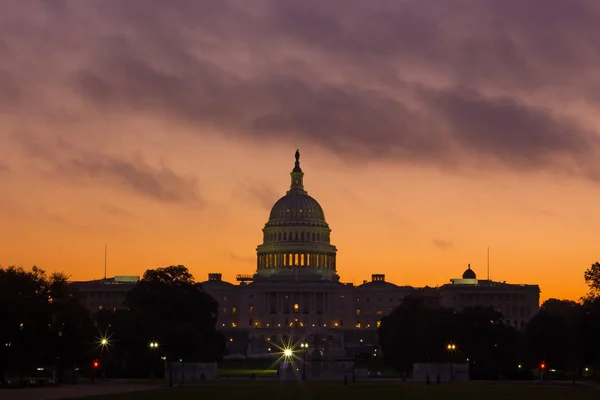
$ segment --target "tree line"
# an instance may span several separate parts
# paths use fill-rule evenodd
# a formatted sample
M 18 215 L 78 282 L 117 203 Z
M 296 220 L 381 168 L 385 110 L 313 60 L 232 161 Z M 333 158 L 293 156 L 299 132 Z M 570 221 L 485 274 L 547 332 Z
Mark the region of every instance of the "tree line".
M 469 363 L 471 377 L 483 379 L 531 379 L 534 372 L 539 374 L 543 371 L 553 377 L 574 379 L 598 376 L 596 371 L 600 371 L 600 294 L 600 263 L 596 262 L 583 274 L 590 291 L 578 302 L 555 299 L 546 300 L 522 332 L 504 323 L 502 314 L 490 308 L 468 308 L 459 312 L 438 307 L 428 307 L 419 298 L 408 298 L 388 316 L 382 319 L 379 336 L 384 362 L 403 372 L 410 373 L 415 362 Z
M 105 371 L 138 371 L 140 376 L 148 376 L 149 370 L 160 373 L 165 360 L 214 361 L 220 358 L 225 350 L 225 339 L 216 329 L 218 314 L 218 303 L 204 291 L 185 267 L 180 265 L 146 271 L 143 277 L 127 295 L 125 309 L 114 312 L 102 311 L 92 314 L 82 304 L 77 294 L 68 283 L 68 276 L 59 273 L 49 275 L 35 266 L 28 272 L 20 267 L 0 268 L 0 320 L 2 324 L 0 331 L 0 378 L 28 376 L 40 367 L 57 371 L 59 377 L 76 376 L 75 369 L 88 375 Z
M 226 350 L 226 339 L 216 328 L 219 309 L 217 301 L 205 292 L 185 267 L 180 265 L 148 270 L 127 295 L 125 308 L 117 311 L 101 311 L 91 314 L 84 306 L 63 273 L 48 274 L 34 266 L 29 272 L 19 267 L 0 268 L 0 379 L 17 375 L 22 377 L 40 365 L 57 370 L 59 377 L 74 376 L 77 368 L 86 375 L 101 371 L 137 373 L 141 377 L 147 377 L 149 372 L 161 374 L 165 360 L 208 362 L 220 360 Z M 600 263 L 595 263 L 583 275 L 591 290 L 579 302 L 551 299 L 545 302 L 523 331 L 518 331 L 503 322 L 502 314 L 491 309 L 471 308 L 458 312 L 449 309 L 429 307 L 419 299 L 408 297 L 386 317 L 382 319 L 378 334 L 384 362 L 403 372 L 410 373 L 414 362 L 468 362 L 473 379 L 505 379 L 532 378 L 532 372 L 543 367 L 574 379 L 600 370 Z

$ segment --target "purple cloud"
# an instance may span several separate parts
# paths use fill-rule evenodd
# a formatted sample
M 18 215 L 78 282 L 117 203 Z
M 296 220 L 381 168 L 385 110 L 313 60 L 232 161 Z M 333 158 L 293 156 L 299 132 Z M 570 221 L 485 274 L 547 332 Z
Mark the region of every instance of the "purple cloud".
M 0 101 L 23 113 L 51 113 L 58 106 L 36 93 L 60 89 L 90 109 L 176 119 L 200 127 L 225 128 L 239 136 L 271 141 L 304 138 L 344 157 L 385 158 L 446 168 L 501 165 L 516 170 L 554 169 L 599 180 L 600 170 L 593 161 L 599 154 L 598 118 L 590 111 L 600 106 L 597 90 L 599 83 L 600 5 L 595 1 L 550 0 L 540 3 L 496 0 L 401 2 L 348 0 L 304 2 L 272 0 L 255 1 L 250 8 L 244 1 L 104 1 L 78 2 L 5 2 L 0 5 L 0 49 L 11 56 L 0 60 L 0 88 L 8 87 Z M 138 170 L 100 164 L 86 166 L 136 175 Z M 149 180 L 143 190 L 155 192 Z

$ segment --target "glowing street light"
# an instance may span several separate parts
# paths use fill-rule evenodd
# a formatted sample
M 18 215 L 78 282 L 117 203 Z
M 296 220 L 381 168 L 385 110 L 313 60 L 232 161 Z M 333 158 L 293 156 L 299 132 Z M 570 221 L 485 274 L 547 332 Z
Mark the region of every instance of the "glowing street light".
M 454 381 L 453 365 L 453 361 L 451 355 L 456 349 L 456 345 L 452 343 L 451 343 L 447 345 L 447 350 L 449 351 L 450 371 L 450 380 L 451 382 Z
M 97 351 L 99 349 L 102 354 L 106 349 L 108 351 L 112 345 L 112 341 L 110 340 L 111 336 L 106 334 L 103 335 L 98 337 L 97 338 L 97 345 L 96 349 Z
M 303 350 L 303 358 L 302 375 L 302 379 L 305 380 L 306 380 L 306 354 L 308 350 L 309 346 L 309 343 L 308 343 L 304 342 L 306 343 L 301 343 L 300 346 Z
M 159 347 L 159 346 L 158 342 L 154 341 L 153 341 L 149 343 L 149 347 L 152 349 L 155 349 Z
M 289 358 L 290 357 L 294 354 L 293 353 L 291 349 L 288 348 L 284 350 L 284 356 Z

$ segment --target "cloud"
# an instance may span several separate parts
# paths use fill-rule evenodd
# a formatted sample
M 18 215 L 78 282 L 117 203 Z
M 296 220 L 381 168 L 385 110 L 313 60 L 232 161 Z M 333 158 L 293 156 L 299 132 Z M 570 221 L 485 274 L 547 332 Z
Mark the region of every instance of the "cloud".
M 448 250 L 454 247 L 454 246 L 453 242 L 446 240 L 437 238 L 433 238 L 435 239 L 432 239 L 432 244 L 436 247 L 442 250 Z
M 5 172 L 7 172 L 11 170 L 10 166 L 6 163 L 4 161 L 0 160 L 0 173 Z
M 227 256 L 232 260 L 237 261 L 245 263 L 252 263 L 256 262 L 256 258 L 255 257 L 245 256 L 240 256 L 236 254 L 231 251 L 230 250 L 227 254 Z
M 113 216 L 120 218 L 128 218 L 132 217 L 132 213 L 119 207 L 109 204 L 101 204 L 101 209 L 105 212 Z
M 99 184 L 127 191 L 131 193 L 167 203 L 179 203 L 197 207 L 203 207 L 205 202 L 198 192 L 198 179 L 192 176 L 182 176 L 162 163 L 157 167 L 148 164 L 140 154 L 127 158 L 91 151 L 77 147 L 59 138 L 55 141 L 56 145 L 43 142 L 36 141 L 25 135 L 21 135 L 18 139 L 27 153 L 34 156 L 38 160 L 50 167 L 49 173 L 55 177 L 72 182 L 77 182 L 85 184 Z
M 248 178 L 243 181 L 233 195 L 236 197 L 240 196 L 249 200 L 260 206 L 262 209 L 270 210 L 278 199 L 283 196 L 283 194 L 264 183 L 260 181 Z
M 90 227 L 86 225 L 75 222 L 67 215 L 53 211 L 47 209 L 42 207 L 38 207 L 32 210 L 28 210 L 24 211 L 28 215 L 39 220 L 45 220 L 55 224 L 60 225 L 71 228 L 73 228 L 86 233 L 89 233 Z
M 62 2 L 55 6 L 14 3 L 0 5 L 0 49 L 11 55 L 0 62 L 0 88 L 7 87 L 5 103 L 23 111 L 57 116 L 57 105 L 38 93 L 53 90 L 72 97 L 83 109 L 177 120 L 199 128 L 210 127 L 231 135 L 262 142 L 287 141 L 292 138 L 311 142 L 344 158 L 384 159 L 443 168 L 506 168 L 518 171 L 553 170 L 600 180 L 600 169 L 594 161 L 600 153 L 599 120 L 594 111 L 600 104 L 598 76 L 600 4 L 592 0 L 546 0 L 543 7 L 531 2 L 518 2 L 465 0 L 457 4 L 443 0 L 423 2 L 293 1 L 259 0 L 250 9 L 241 1 L 198 2 L 188 1 L 108 1 Z M 169 196 L 147 177 L 148 171 L 139 163 L 120 164 L 118 160 L 104 160 L 78 166 L 100 178 L 116 175 L 126 185 L 153 196 Z M 29 58 L 32 53 L 45 59 L 43 69 Z M 139 187 L 131 182 L 146 182 Z

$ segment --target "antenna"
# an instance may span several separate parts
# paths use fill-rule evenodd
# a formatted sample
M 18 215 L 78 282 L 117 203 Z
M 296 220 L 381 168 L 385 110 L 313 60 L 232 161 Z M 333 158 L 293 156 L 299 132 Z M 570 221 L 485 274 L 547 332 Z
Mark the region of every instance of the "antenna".
M 490 278 L 490 254 L 489 247 L 488 245 L 487 254 L 487 279 L 489 282 Z
M 108 279 L 107 278 L 107 245 L 105 245 L 105 249 L 104 266 L 104 280 Z

